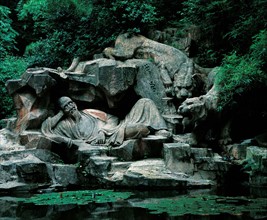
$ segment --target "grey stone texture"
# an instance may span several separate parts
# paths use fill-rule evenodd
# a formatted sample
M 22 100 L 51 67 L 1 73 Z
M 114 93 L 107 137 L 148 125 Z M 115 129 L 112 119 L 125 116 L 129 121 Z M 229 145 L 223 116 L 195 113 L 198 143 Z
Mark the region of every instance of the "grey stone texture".
M 234 166 L 239 166 L 243 162 L 249 165 L 249 184 L 256 186 L 266 186 L 267 166 L 265 142 L 266 134 L 258 135 L 254 141 L 245 141 L 241 143 L 231 143 L 230 131 L 231 119 L 215 111 L 218 103 L 218 94 L 213 85 L 214 77 L 219 68 L 203 68 L 197 65 L 189 56 L 190 39 L 186 38 L 180 42 L 184 52 L 175 48 L 149 39 L 143 36 L 131 36 L 127 34 L 121 34 L 116 40 L 113 48 L 106 48 L 102 54 L 95 56 L 95 60 L 83 61 L 76 59 L 68 70 L 45 68 L 38 68 L 28 69 L 19 79 L 7 81 L 6 86 L 9 93 L 13 100 L 17 118 L 4 121 L 6 128 L 0 130 L 0 192 L 31 191 L 46 188 L 54 190 L 58 187 L 65 189 L 75 186 L 93 187 L 97 186 L 135 188 L 141 187 L 150 189 L 155 188 L 183 189 L 218 186 Z M 172 136 L 168 138 L 158 135 L 151 135 L 145 138 L 124 141 L 121 145 L 116 147 L 105 145 L 92 145 L 85 143 L 80 143 L 69 148 L 63 144 L 58 144 L 45 137 L 40 131 L 41 124 L 49 116 L 53 116 L 58 112 L 57 101 L 61 96 L 68 96 L 74 100 L 80 109 L 95 108 L 109 113 L 116 114 L 119 118 L 123 118 L 136 101 L 141 98 L 148 98 L 153 100 L 166 122 L 168 130 L 172 132 Z M 222 149 L 228 156 L 216 154 L 214 150 Z

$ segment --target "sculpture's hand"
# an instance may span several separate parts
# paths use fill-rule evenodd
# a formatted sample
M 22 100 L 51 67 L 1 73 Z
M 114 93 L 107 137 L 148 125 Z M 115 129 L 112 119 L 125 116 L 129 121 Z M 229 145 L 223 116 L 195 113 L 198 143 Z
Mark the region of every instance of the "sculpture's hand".
M 98 136 L 97 134 L 96 140 L 91 143 L 93 144 L 105 144 L 105 136 L 104 132 L 100 131 L 99 130 Z
M 54 128 L 61 119 L 63 117 L 64 113 L 61 109 L 57 114 L 50 119 L 51 121 L 51 128 Z
M 61 109 L 57 114 L 57 116 L 61 118 L 64 114 L 64 113 Z

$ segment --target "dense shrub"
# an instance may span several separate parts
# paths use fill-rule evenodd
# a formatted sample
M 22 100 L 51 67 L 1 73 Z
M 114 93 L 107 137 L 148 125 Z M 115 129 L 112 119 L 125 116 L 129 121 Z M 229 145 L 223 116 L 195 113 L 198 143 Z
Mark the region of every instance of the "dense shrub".
M 244 55 L 249 52 L 249 48 L 252 43 L 252 37 L 257 34 L 259 30 L 266 29 L 267 25 L 267 1 L 263 0 L 205 0 L 184 0 L 181 12 L 182 19 L 180 21 L 181 24 L 186 27 L 193 24 L 198 26 L 201 31 L 201 37 L 198 41 L 198 54 L 199 58 L 198 62 L 203 66 L 211 66 L 220 65 L 224 55 L 232 51 L 237 51 L 237 53 Z
M 115 22 L 125 31 L 131 33 L 140 33 L 140 32 L 144 33 L 149 30 L 149 28 L 153 27 L 160 20 L 157 16 L 156 8 L 153 5 L 154 0 L 144 0 L 140 1 L 136 0 L 116 0 L 114 1 L 113 1 L 111 5 L 112 5 L 111 11 L 112 11 L 116 20 L 113 22 Z
M 235 52 L 225 57 L 219 71 L 216 79 L 216 83 L 220 96 L 220 104 L 219 108 L 222 109 L 227 106 L 230 106 L 237 102 L 242 96 L 245 97 L 244 95 L 266 86 L 267 86 L 267 75 L 266 71 L 267 55 L 267 30 L 262 31 L 254 37 L 254 41 L 250 48 L 250 53 L 243 56 L 239 55 Z
M 0 113 L 0 119 L 6 118 L 11 116 L 14 112 L 13 104 L 12 99 L 8 94 L 5 85 L 6 81 L 12 79 L 18 79 L 22 73 L 24 73 L 27 67 L 27 63 L 24 58 L 11 56 L 8 56 L 4 58 L 6 59 L 1 59 L 0 62 L 0 97 L 1 95 L 0 104 L 1 108 Z
M 15 37 L 16 37 L 18 33 L 11 27 L 12 21 L 9 17 L 10 12 L 9 8 L 5 7 L 0 5 L 0 58 L 2 58 L 8 54 L 12 52 L 16 49 L 15 44 Z
M 151 4 L 152 0 L 116 1 L 67 0 L 59 1 L 47 0 L 21 0 L 17 9 L 19 18 L 21 22 L 25 22 L 25 30 L 30 31 L 33 25 L 33 36 L 27 36 L 33 39 L 31 43 L 27 46 L 25 56 L 29 58 L 30 66 L 47 66 L 56 68 L 58 66 L 68 66 L 73 58 L 78 56 L 86 59 L 90 59 L 94 53 L 100 52 L 107 46 L 113 43 L 118 34 L 122 32 L 130 32 L 137 33 L 144 30 L 153 25 L 157 21 L 155 8 Z
M 47 66 L 56 68 L 58 66 L 65 66 L 70 64 L 71 60 L 74 56 L 87 54 L 85 43 L 89 43 L 90 34 L 88 34 L 89 21 L 92 10 L 92 5 L 90 0 L 65 0 L 61 1 L 43 0 L 28 0 L 30 1 L 21 0 L 17 8 L 19 20 L 25 23 L 24 27 L 26 32 L 31 30 L 33 25 L 32 36 L 27 36 L 32 38 L 31 43 L 26 47 L 25 56 L 29 58 L 29 66 Z

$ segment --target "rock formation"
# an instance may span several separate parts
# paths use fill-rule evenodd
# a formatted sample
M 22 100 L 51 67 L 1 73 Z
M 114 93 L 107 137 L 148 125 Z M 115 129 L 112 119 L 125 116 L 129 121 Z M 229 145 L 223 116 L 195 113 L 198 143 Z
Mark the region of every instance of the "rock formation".
M 104 185 L 108 187 L 140 187 L 181 189 L 216 186 L 225 182 L 225 178 L 234 167 L 240 167 L 239 163 L 233 163 L 223 156 L 218 154 L 221 149 L 233 156 L 232 148 L 223 147 L 219 150 L 218 143 L 228 143 L 230 139 L 228 121 L 216 111 L 218 95 L 213 86 L 213 80 L 216 70 L 202 68 L 196 64 L 181 51 L 170 46 L 162 44 L 141 36 L 131 36 L 126 33 L 118 37 L 113 48 L 106 48 L 103 52 L 103 57 L 93 60 L 81 62 L 76 58 L 68 70 L 44 68 L 28 69 L 18 80 L 9 80 L 6 84 L 9 93 L 12 97 L 17 111 L 17 116 L 15 120 L 10 119 L 7 127 L 0 131 L 0 174 L 1 178 L 0 191 L 35 191 L 41 188 L 45 188 L 53 190 L 84 186 L 88 187 Z M 146 137 L 124 141 L 120 146 L 94 145 L 83 142 L 76 148 L 68 148 L 66 144 L 53 141 L 40 132 L 42 122 L 50 116 L 54 116 L 60 110 L 57 101 L 61 96 L 67 96 L 74 100 L 79 110 L 88 109 L 98 109 L 123 119 L 137 101 L 142 98 L 147 98 L 152 100 L 165 121 L 168 129 L 174 135 L 170 137 L 151 135 Z M 260 170 L 266 170 L 266 164 L 262 163 Z M 246 152 L 237 160 L 246 159 Z M 267 176 L 264 172 L 262 180 Z M 253 178 L 253 183 L 258 182 Z

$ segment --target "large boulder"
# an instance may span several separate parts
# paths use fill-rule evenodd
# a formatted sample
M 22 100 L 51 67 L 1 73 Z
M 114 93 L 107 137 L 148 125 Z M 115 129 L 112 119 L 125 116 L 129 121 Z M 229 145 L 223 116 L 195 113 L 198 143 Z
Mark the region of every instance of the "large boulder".
M 171 96 L 174 95 L 180 102 L 190 97 L 198 96 L 203 94 L 204 84 L 206 76 L 210 69 L 205 69 L 198 66 L 181 51 L 175 48 L 149 39 L 143 36 L 139 35 L 122 34 L 116 39 L 114 48 L 106 48 L 104 51 L 105 56 L 112 59 L 121 60 L 133 59 L 133 58 L 150 60 L 152 62 L 158 67 L 161 79 L 166 89 L 166 93 Z
M 136 96 L 151 99 L 156 103 L 158 108 L 162 111 L 166 107 L 166 103 L 162 100 L 166 95 L 163 84 L 161 79 L 159 70 L 154 63 L 143 59 L 131 59 L 124 62 L 101 58 L 92 61 L 80 62 L 77 66 L 71 73 L 67 72 L 66 75 L 70 81 L 69 82 L 69 95 L 74 99 L 78 101 L 88 102 L 96 102 L 98 101 L 107 102 L 108 108 L 114 109 L 115 108 L 121 108 L 122 100 L 128 96 L 126 95 L 131 95 L 131 91 L 135 93 Z M 127 102 L 132 102 L 128 98 Z
M 218 93 L 214 85 L 207 94 L 197 97 L 189 98 L 184 101 L 178 108 L 178 112 L 182 117 L 183 132 L 190 132 L 192 135 L 190 142 L 190 144 L 194 146 L 199 145 L 206 146 L 210 144 L 217 145 L 217 144 L 224 145 L 231 142 L 230 131 L 231 117 L 227 118 L 222 112 L 218 111 Z
M 51 89 L 56 85 L 56 80 L 49 76 L 48 71 L 41 69 L 28 69 L 21 77 L 21 79 L 15 80 L 8 80 L 6 84 L 7 89 L 10 95 L 12 96 L 15 108 L 17 112 L 17 119 L 14 130 L 16 133 L 20 133 L 27 129 L 35 129 L 39 128 L 44 120 L 48 115 L 48 111 L 50 102 L 51 94 Z

